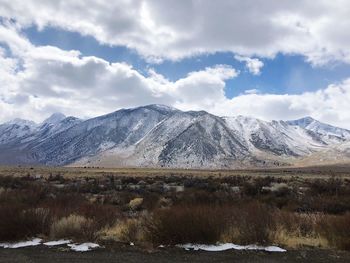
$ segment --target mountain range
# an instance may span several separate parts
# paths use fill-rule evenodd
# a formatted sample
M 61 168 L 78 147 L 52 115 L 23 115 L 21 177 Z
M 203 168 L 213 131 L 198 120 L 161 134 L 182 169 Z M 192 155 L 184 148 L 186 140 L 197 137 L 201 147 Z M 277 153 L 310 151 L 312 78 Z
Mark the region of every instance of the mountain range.
M 91 166 L 108 167 L 160 167 L 183 168 L 229 168 L 262 167 L 293 165 L 323 164 L 337 162 L 348 162 L 350 158 L 350 131 L 322 123 L 310 117 L 289 121 L 265 121 L 246 116 L 222 117 L 202 111 L 183 111 L 163 105 L 149 105 L 135 108 L 119 110 L 109 114 L 86 120 L 73 117 L 67 117 L 57 112 L 40 124 L 28 120 L 16 119 L 0 125 L 0 164 L 7 165 Z

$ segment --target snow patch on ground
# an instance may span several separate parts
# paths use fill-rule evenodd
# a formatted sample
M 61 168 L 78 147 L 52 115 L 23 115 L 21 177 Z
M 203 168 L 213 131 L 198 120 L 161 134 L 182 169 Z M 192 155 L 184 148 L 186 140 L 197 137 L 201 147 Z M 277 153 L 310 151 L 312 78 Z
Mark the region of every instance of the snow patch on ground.
M 12 249 L 25 247 L 32 246 L 36 246 L 41 244 L 42 239 L 36 238 L 32 239 L 34 240 L 27 241 L 23 241 L 15 243 L 0 243 L 0 247 L 5 248 L 14 248 Z
M 43 243 L 42 243 L 42 239 L 38 238 L 35 238 L 29 241 L 24 241 L 13 243 L 0 243 L 0 248 L 11 248 L 15 249 L 16 248 L 20 248 L 32 246 L 37 246 L 42 244 L 46 246 L 53 247 L 51 246 L 67 245 L 71 250 L 79 252 L 84 252 L 89 251 L 93 249 L 101 247 L 98 244 L 94 243 L 90 243 L 88 242 L 80 244 L 69 244 L 73 241 L 69 240 L 65 240 L 63 239 L 55 241 L 51 241 Z
M 44 243 L 43 244 L 47 246 L 56 246 L 63 245 L 71 243 L 71 240 L 58 240 L 56 241 L 51 241 Z
M 68 244 L 68 245 L 71 249 L 71 250 L 79 252 L 84 252 L 89 251 L 95 248 L 99 248 L 100 246 L 98 244 L 94 243 L 83 243 L 81 244 Z
M 238 245 L 231 243 L 227 243 L 223 244 L 212 245 L 196 244 L 189 244 L 177 245 L 178 247 L 183 248 L 186 250 L 198 250 L 211 251 L 215 252 L 228 250 L 232 249 L 239 250 L 259 250 L 271 252 L 286 252 L 286 250 L 276 246 L 269 246 L 263 247 L 265 246 L 250 245 L 244 246 Z

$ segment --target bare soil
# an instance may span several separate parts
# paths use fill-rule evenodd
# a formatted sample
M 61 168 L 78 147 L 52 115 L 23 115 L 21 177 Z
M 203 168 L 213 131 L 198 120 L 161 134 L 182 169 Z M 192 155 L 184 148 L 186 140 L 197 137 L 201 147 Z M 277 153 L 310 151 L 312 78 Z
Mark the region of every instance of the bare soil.
M 100 249 L 93 251 L 83 253 L 70 251 L 62 248 L 49 248 L 42 246 L 37 247 L 32 247 L 17 249 L 0 249 L 0 263 L 21 263 L 25 262 L 32 263 L 45 263 L 82 262 L 86 263 L 101 262 L 111 262 L 115 263 L 120 262 L 238 262 L 242 263 L 247 262 L 251 263 L 260 262 L 278 263 L 281 262 L 306 262 L 311 263 L 350 262 L 350 252 L 313 249 L 292 250 L 285 253 L 275 253 L 251 251 L 238 251 L 232 250 L 221 252 L 190 251 L 186 251 L 176 248 L 169 248 L 150 252 L 133 247 L 123 247 L 112 249 Z

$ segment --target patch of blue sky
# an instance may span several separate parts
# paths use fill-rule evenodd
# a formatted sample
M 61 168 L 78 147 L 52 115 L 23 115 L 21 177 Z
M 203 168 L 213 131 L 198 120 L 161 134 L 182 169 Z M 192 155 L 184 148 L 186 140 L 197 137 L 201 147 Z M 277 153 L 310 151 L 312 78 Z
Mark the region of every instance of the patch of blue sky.
M 148 68 L 153 68 L 159 73 L 163 75 L 171 81 L 175 81 L 186 76 L 189 72 L 196 71 L 219 64 L 225 64 L 231 66 L 240 72 L 237 77 L 226 82 L 226 96 L 230 98 L 244 93 L 248 90 L 257 90 L 261 93 L 278 94 L 300 94 L 307 91 L 313 91 L 327 87 L 330 84 L 339 82 L 346 78 L 350 77 L 350 65 L 342 63 L 316 67 L 307 62 L 303 56 L 278 54 L 274 59 L 260 59 L 265 63 L 260 75 L 253 75 L 247 69 L 244 62 L 240 62 L 234 59 L 234 55 L 230 52 L 220 52 L 213 54 L 205 54 L 193 57 L 189 57 L 178 61 L 172 61 L 166 60 L 160 64 L 150 64 L 135 51 L 122 46 L 111 46 L 101 44 L 90 36 L 83 36 L 78 33 L 70 32 L 50 27 L 48 27 L 39 32 L 36 27 L 29 27 L 24 32 L 25 34 L 34 45 L 49 45 L 56 46 L 65 50 L 78 50 L 85 56 L 94 56 L 102 58 L 110 62 L 124 62 L 129 64 L 143 74 L 147 74 Z

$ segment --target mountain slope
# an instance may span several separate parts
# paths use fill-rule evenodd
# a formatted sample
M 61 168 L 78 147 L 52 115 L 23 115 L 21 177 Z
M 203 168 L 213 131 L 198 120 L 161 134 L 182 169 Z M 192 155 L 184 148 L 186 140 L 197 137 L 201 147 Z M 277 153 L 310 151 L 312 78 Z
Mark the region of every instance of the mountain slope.
M 301 119 L 291 121 L 287 121 L 287 124 L 300 127 L 310 132 L 316 136 L 320 138 L 327 143 L 331 143 L 344 142 L 350 140 L 350 131 L 348 130 L 332 126 L 328 124 L 322 123 L 310 117 L 306 117 Z
M 42 142 L 50 139 L 54 135 L 70 128 L 82 122 L 80 119 L 73 117 L 67 117 L 62 114 L 55 113 L 43 122 L 39 124 L 26 120 L 15 119 L 14 121 L 8 122 L 0 126 L 0 164 L 40 164 L 36 158 L 36 154 L 33 148 Z
M 100 152 L 116 147 L 126 147 L 135 143 L 144 136 L 158 123 L 168 116 L 177 111 L 170 108 L 158 107 L 151 105 L 144 107 L 122 110 L 109 114 L 88 120 L 83 122 L 57 134 L 37 145 L 33 149 L 36 154 L 36 159 L 41 163 L 52 165 L 64 165 L 72 162 L 82 157 L 93 156 Z
M 252 118 L 241 116 L 236 117 L 226 117 L 224 118 L 227 124 L 232 130 L 236 130 L 240 136 L 244 138 L 245 142 L 252 151 L 259 151 L 270 152 L 277 155 L 298 156 L 302 156 L 321 149 L 325 147 L 326 143 L 320 139 L 311 135 L 309 131 L 301 127 L 288 125 L 288 123 L 283 121 L 276 121 L 268 122 Z
M 36 124 L 34 122 L 26 120 L 18 119 L 14 119 L 16 120 L 10 121 L 0 125 L 0 145 L 5 144 L 7 144 L 17 140 L 25 137 L 33 133 L 36 128 Z
M 322 123 L 309 117 L 291 121 L 273 121 L 269 122 L 249 117 L 240 116 L 234 117 L 219 117 L 203 111 L 190 111 L 186 112 L 162 105 L 149 105 L 141 107 L 121 110 L 85 121 L 57 113 L 39 124 L 19 119 L 0 125 L 0 164 L 38 164 L 42 165 L 115 166 L 169 167 L 190 168 L 236 168 L 256 166 L 288 165 L 302 161 L 315 160 L 312 156 L 327 156 L 331 153 L 344 151 L 340 144 L 350 143 L 350 131 Z

